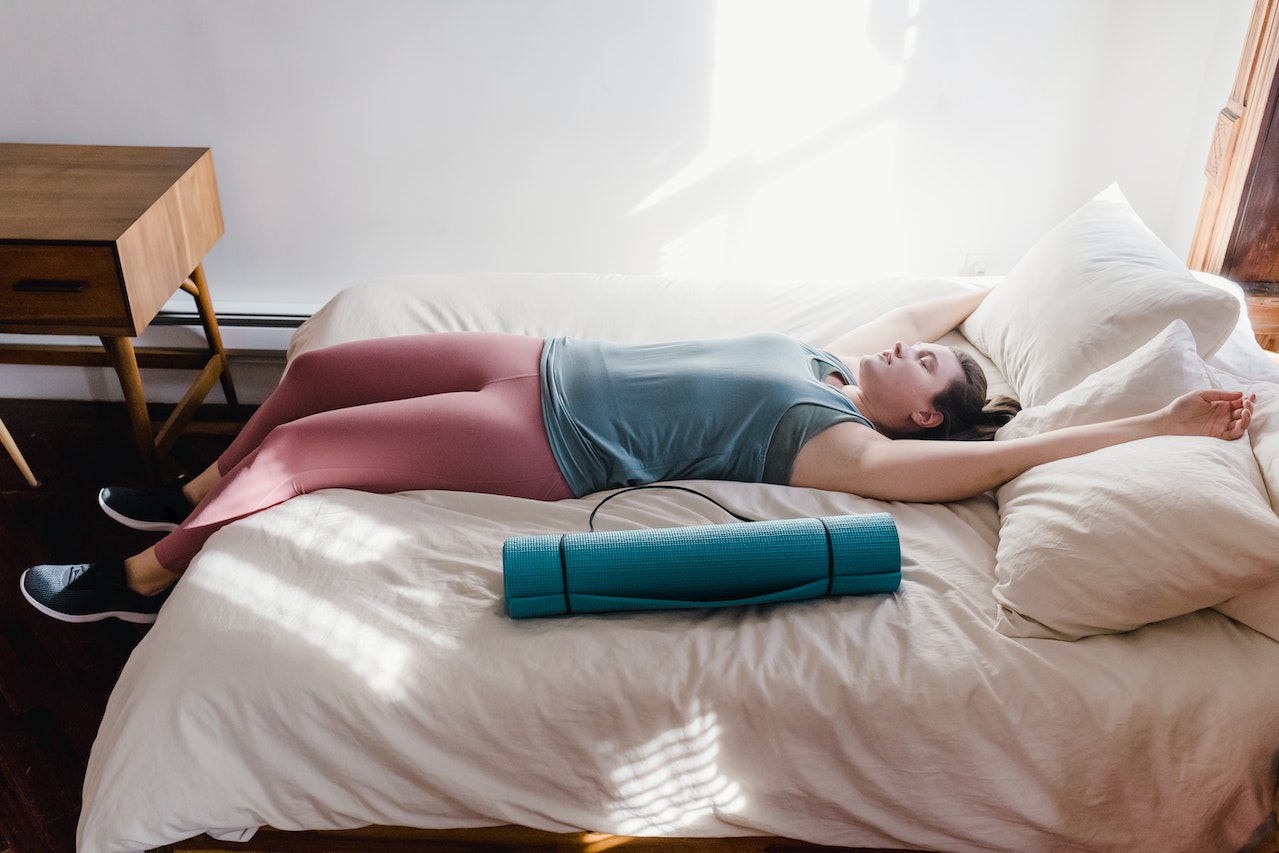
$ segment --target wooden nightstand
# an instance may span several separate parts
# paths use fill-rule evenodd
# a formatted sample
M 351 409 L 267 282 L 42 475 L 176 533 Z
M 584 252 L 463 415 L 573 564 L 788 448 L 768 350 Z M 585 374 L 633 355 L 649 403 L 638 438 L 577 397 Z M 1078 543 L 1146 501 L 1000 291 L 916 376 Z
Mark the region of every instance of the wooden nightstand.
M 111 366 L 117 372 L 143 463 L 151 480 L 159 478 L 159 459 L 167 454 L 214 383 L 220 380 L 229 404 L 237 402 L 201 261 L 224 231 L 211 153 L 209 149 L 0 143 L 0 334 L 98 336 L 103 347 L 42 344 L 0 345 L 0 363 Z M 208 349 L 135 349 L 133 343 L 179 286 L 195 298 Z M 200 372 L 170 418 L 153 434 L 138 366 L 194 369 Z

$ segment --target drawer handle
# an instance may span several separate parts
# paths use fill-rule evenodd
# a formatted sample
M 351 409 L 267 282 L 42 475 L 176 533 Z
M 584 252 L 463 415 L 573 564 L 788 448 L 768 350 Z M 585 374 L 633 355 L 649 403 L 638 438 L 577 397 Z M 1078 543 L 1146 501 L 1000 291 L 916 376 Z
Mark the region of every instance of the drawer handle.
M 81 292 L 89 286 L 89 282 L 84 280 L 23 278 L 13 284 L 12 289 L 17 292 L 42 293 L 64 294 Z

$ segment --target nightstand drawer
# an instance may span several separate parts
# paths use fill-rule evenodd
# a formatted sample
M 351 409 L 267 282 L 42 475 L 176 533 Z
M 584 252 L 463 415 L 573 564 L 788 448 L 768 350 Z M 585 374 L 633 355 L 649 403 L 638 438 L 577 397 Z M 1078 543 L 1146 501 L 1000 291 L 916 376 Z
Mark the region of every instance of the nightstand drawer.
M 129 307 L 120 275 L 114 245 L 25 244 L 0 244 L 0 333 L 134 335 Z

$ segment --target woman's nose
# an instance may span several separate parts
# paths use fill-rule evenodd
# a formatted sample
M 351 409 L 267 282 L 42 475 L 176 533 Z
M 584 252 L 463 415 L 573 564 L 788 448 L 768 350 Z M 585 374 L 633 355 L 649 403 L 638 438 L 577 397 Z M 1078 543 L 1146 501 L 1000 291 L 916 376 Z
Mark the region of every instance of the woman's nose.
M 909 348 L 903 341 L 898 341 L 894 344 L 893 351 L 894 356 L 899 358 L 903 357 Z

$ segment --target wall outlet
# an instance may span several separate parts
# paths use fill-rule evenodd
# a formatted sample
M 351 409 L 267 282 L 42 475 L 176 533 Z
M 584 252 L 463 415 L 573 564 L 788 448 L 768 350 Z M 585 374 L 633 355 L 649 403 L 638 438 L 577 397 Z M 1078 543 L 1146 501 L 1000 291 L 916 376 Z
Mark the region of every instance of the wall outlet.
M 988 274 L 990 253 L 986 252 L 970 252 L 966 254 L 963 269 L 963 274 L 971 276 L 983 276 Z

